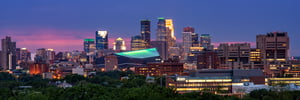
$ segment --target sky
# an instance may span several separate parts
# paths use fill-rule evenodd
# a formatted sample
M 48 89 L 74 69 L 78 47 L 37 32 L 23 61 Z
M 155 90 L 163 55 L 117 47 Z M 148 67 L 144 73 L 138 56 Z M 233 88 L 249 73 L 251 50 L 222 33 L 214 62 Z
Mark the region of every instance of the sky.
M 288 32 L 290 39 L 290 48 L 291 56 L 300 56 L 300 28 L 300 0 L 2 0 L 0 3 L 0 38 L 4 38 L 8 36 L 12 37 L 12 40 L 17 42 L 17 47 L 21 48 L 24 47 L 28 48 L 31 52 L 35 52 L 39 48 L 52 48 L 57 51 L 83 50 L 83 40 L 86 38 L 94 38 L 96 30 L 107 30 L 109 34 L 110 47 L 112 47 L 111 43 L 118 37 L 124 38 L 128 46 L 130 42 L 130 37 L 140 34 L 140 20 L 145 19 L 151 20 L 151 39 L 155 41 L 157 17 L 163 17 L 173 19 L 173 23 L 175 28 L 175 35 L 178 41 L 182 41 L 182 28 L 189 26 L 194 27 L 196 33 L 203 34 L 211 34 L 213 43 L 217 44 L 225 42 L 247 42 L 251 43 L 252 47 L 255 47 L 256 35 L 276 31 Z

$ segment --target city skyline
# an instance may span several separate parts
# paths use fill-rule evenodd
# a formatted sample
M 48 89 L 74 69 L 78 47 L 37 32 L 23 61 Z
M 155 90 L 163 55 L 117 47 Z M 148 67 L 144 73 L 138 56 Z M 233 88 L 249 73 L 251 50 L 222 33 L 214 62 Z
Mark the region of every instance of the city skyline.
M 291 56 L 300 56 L 300 48 L 297 44 L 300 31 L 297 26 L 300 26 L 299 20 L 300 14 L 296 11 L 300 9 L 297 5 L 300 1 L 292 0 L 285 1 L 275 0 L 260 1 L 256 0 L 252 1 L 240 1 L 236 0 L 230 1 L 219 1 L 216 3 L 212 1 L 196 1 L 192 2 L 180 1 L 160 1 L 156 0 L 152 1 L 139 1 L 135 0 L 129 1 L 107 1 L 103 2 L 99 1 L 84 2 L 76 1 L 69 2 L 63 1 L 39 1 L 32 0 L 19 2 L 9 1 L 2 1 L 0 13 L 0 37 L 11 36 L 12 40 L 17 42 L 17 48 L 27 47 L 31 52 L 35 52 L 39 48 L 53 48 L 58 51 L 83 50 L 83 42 L 85 38 L 94 38 L 94 32 L 100 30 L 107 30 L 109 34 L 109 47 L 112 48 L 112 44 L 115 39 L 119 37 L 123 38 L 128 46 L 131 37 L 140 34 L 140 20 L 147 19 L 151 21 L 151 40 L 155 40 L 156 34 L 156 25 L 158 17 L 164 17 L 168 19 L 173 19 L 175 30 L 175 34 L 178 43 L 182 37 L 182 28 L 190 26 L 195 28 L 195 33 L 202 34 L 211 34 L 212 38 L 212 43 L 231 42 L 250 42 L 253 48 L 256 35 L 263 34 L 274 31 L 288 32 L 291 44 Z M 163 6 L 166 4 L 171 5 L 167 7 Z M 95 6 L 100 4 L 102 6 Z

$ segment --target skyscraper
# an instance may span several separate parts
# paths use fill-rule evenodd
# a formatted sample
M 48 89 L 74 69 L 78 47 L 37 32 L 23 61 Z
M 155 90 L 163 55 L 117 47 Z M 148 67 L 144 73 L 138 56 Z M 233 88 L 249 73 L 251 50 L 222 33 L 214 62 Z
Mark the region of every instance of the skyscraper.
M 167 47 L 161 50 L 167 50 L 165 51 L 161 51 L 163 52 L 167 52 L 166 55 L 167 58 L 168 56 L 168 51 L 169 47 L 171 47 L 175 46 L 176 40 L 176 38 L 174 34 L 174 28 L 172 19 L 167 19 L 160 17 L 159 19 L 158 17 L 157 30 L 157 39 L 155 40 L 160 41 L 166 42 L 166 46 L 164 47 Z
M 193 27 L 185 27 L 183 30 L 183 32 L 191 32 L 192 34 L 191 33 L 192 37 L 191 35 L 192 41 L 192 47 L 199 47 L 200 46 L 199 43 L 198 35 L 199 34 L 195 33 L 195 31 Z
M 161 58 L 164 60 L 165 60 L 169 57 L 167 55 L 167 51 L 166 48 L 167 50 L 167 45 L 166 41 L 151 41 L 151 46 L 152 48 L 156 48 L 157 49 L 159 53 Z
M 260 49 L 262 54 L 261 54 L 263 61 L 272 62 L 286 62 L 289 58 L 289 44 L 290 46 L 288 34 L 287 32 L 270 32 L 264 35 L 257 35 L 256 38 L 257 48 Z
M 140 35 L 135 35 L 137 36 L 133 36 L 131 39 L 131 50 L 135 50 L 146 49 L 146 44 L 145 46 L 146 43 L 145 42 Z
M 145 42 L 146 44 L 146 48 L 150 48 L 151 35 L 150 32 L 150 22 L 151 24 L 150 20 L 142 20 L 141 23 L 141 34 L 142 38 Z
M 200 45 L 202 48 L 203 46 L 205 50 L 213 50 L 213 45 L 211 45 L 211 38 L 210 34 L 201 34 L 200 41 Z
M 96 31 L 96 35 L 95 33 L 96 39 L 96 50 L 101 50 L 108 49 L 108 32 L 106 31 Z
M 3 69 L 4 70 L 8 70 L 15 69 L 16 65 L 16 42 L 12 42 L 11 39 L 12 38 L 7 36 L 6 38 L 2 39 L 2 44 L 1 59 L 1 66 Z
M 182 56 L 186 59 L 187 56 L 190 52 L 190 47 L 192 47 L 192 33 L 193 35 L 192 30 L 184 30 L 187 28 L 184 28 L 182 34 L 182 38 L 183 42 L 182 43 L 183 51 Z
M 84 39 L 84 51 L 87 53 L 91 52 L 95 50 L 95 40 L 93 39 Z
M 171 19 L 166 19 L 165 21 L 166 23 L 165 24 L 167 37 L 168 47 L 173 47 L 175 45 L 176 41 L 176 39 L 174 31 L 173 20 Z
M 114 43 L 113 50 L 118 51 L 122 51 L 126 50 L 126 48 L 125 41 L 121 38 L 120 37 L 116 39 Z
M 167 32 L 166 27 L 166 23 L 165 18 L 160 17 L 159 19 L 158 17 L 157 30 L 157 35 L 156 33 L 157 36 L 156 41 L 167 41 L 167 37 L 166 30 Z

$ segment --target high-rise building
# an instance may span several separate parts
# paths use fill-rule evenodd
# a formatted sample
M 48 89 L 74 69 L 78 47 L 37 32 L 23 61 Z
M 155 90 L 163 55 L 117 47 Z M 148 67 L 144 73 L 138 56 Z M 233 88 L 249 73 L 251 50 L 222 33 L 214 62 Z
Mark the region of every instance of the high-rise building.
M 135 35 L 137 36 L 133 36 L 131 39 L 131 50 L 135 50 L 146 49 L 146 43 L 145 42 L 140 35 Z
M 167 43 L 166 47 L 165 51 L 166 49 L 166 52 L 168 52 L 169 46 L 170 47 L 171 47 L 175 46 L 176 40 L 176 36 L 175 38 L 174 31 L 173 20 L 171 19 L 167 19 L 160 17 L 159 19 L 158 17 L 157 30 L 157 39 L 155 40 L 160 41 L 165 41 Z M 166 57 L 168 57 L 168 53 L 166 55 Z
M 51 64 L 54 62 L 55 58 L 55 53 L 54 49 L 50 49 L 50 48 L 46 50 L 47 56 L 47 62 Z
M 164 60 L 166 60 L 168 56 L 167 55 L 167 42 L 165 41 L 151 41 L 151 46 L 152 48 L 156 48 L 159 53 L 161 58 Z
M 116 39 L 114 43 L 113 50 L 118 51 L 122 51 L 126 50 L 126 48 L 125 41 L 121 38 L 120 37 Z
M 205 50 L 213 50 L 213 45 L 211 45 L 211 38 L 210 34 L 201 34 L 200 39 L 200 45 L 202 48 L 203 46 Z
M 257 35 L 256 38 L 257 48 L 261 50 L 261 57 L 264 62 L 286 62 L 289 58 L 289 46 L 290 46 L 288 34 L 287 32 L 272 32 L 262 35 Z
M 19 65 L 21 62 L 25 62 L 26 63 L 31 60 L 31 54 L 28 50 L 27 48 L 17 48 L 16 51 L 17 51 L 16 55 L 17 57 L 17 61 Z
M 192 37 L 192 47 L 199 47 L 199 44 L 198 35 L 199 34 L 195 33 L 195 31 L 193 27 L 184 27 L 183 30 L 183 32 L 191 32 L 192 34 L 191 39 Z
M 157 35 L 156 33 L 157 36 L 156 41 L 167 41 L 167 35 L 166 31 L 167 33 L 166 24 L 165 18 L 161 18 L 163 17 L 159 18 L 158 17 L 157 30 Z
M 2 44 L 1 59 L 1 66 L 3 69 L 4 70 L 8 70 L 15 69 L 16 65 L 16 42 L 12 42 L 11 39 L 12 38 L 7 36 L 6 38 L 2 39 Z
M 187 30 L 187 28 L 186 26 L 183 30 L 182 35 L 183 40 L 182 38 L 183 43 L 182 41 L 183 54 L 182 52 L 183 55 L 182 55 L 184 58 L 185 60 L 187 56 L 190 52 L 190 47 L 192 47 L 192 37 L 193 31 L 192 33 L 193 29 Z
M 243 66 L 243 64 L 249 64 L 249 60 L 251 48 L 250 43 L 237 43 L 231 44 L 225 43 L 221 43 L 218 48 L 218 52 L 220 59 L 220 63 L 222 67 L 226 67 L 230 69 L 244 69 Z
M 93 39 L 84 39 L 84 51 L 87 53 L 92 52 L 96 49 L 95 46 L 95 40 Z
M 175 45 L 176 41 L 176 39 L 174 31 L 173 20 L 171 19 L 165 19 L 166 24 L 165 22 L 166 27 L 165 25 L 166 29 L 168 47 L 173 47 Z
M 150 48 L 151 35 L 150 32 L 150 22 L 151 24 L 150 20 L 142 20 L 141 23 L 141 36 L 143 40 L 144 40 L 146 44 L 146 48 Z
M 192 47 L 199 47 L 200 46 L 198 38 L 198 34 L 196 33 L 192 33 Z
M 34 60 L 35 63 L 44 64 L 48 63 L 48 59 L 47 52 L 45 48 L 39 48 L 41 49 L 37 49 L 36 54 Z
M 106 31 L 96 31 L 96 35 L 95 33 L 96 39 L 96 50 L 101 50 L 108 49 L 108 32 Z
M 117 56 L 113 55 L 107 55 L 109 56 L 105 56 L 104 61 L 105 59 L 105 71 L 112 71 L 117 69 L 118 67 L 118 61 Z

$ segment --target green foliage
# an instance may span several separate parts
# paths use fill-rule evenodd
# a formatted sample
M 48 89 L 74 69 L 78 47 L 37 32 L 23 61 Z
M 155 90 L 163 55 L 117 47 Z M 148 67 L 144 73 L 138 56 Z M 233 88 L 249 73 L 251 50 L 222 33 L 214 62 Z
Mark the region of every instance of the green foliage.
M 7 80 L 15 80 L 15 78 L 10 74 L 6 72 L 0 72 L 0 81 Z

